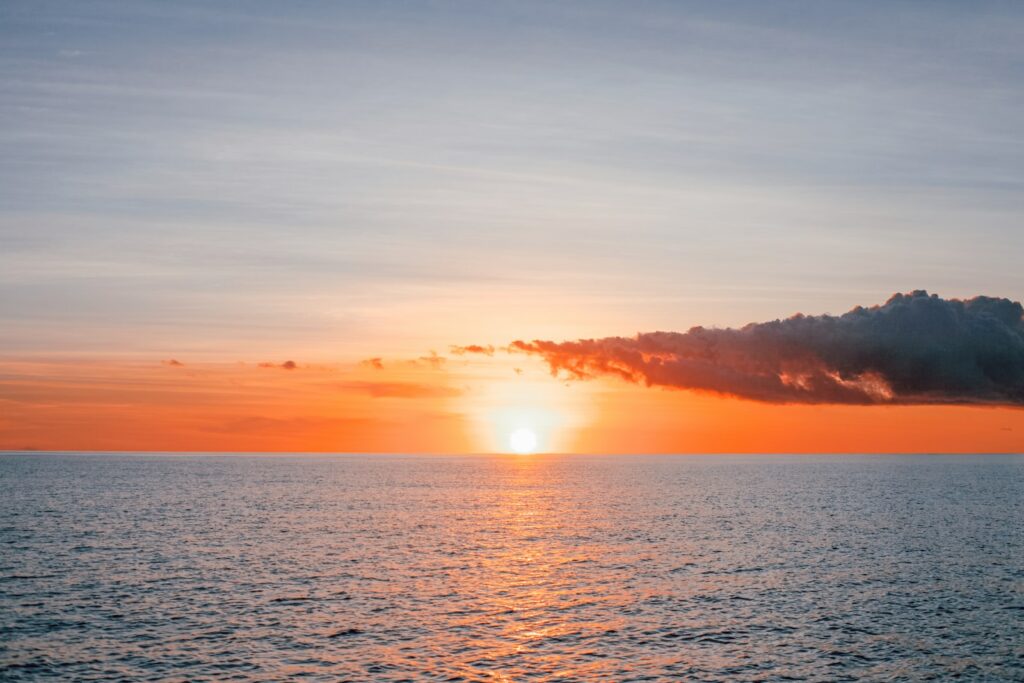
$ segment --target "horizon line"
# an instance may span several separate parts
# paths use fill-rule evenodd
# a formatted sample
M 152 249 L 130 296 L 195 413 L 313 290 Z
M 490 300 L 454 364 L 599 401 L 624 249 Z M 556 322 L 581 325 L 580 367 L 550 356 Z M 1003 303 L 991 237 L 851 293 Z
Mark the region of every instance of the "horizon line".
M 228 450 L 144 450 L 122 449 L 8 449 L 0 448 L 0 455 L 17 454 L 34 454 L 129 455 L 134 454 L 204 456 L 230 456 L 234 455 L 279 456 L 328 455 L 352 456 L 467 457 L 491 457 L 495 456 L 523 458 L 578 456 L 615 457 L 730 456 L 844 456 L 849 455 L 872 456 L 889 456 L 898 455 L 913 456 L 946 455 L 952 456 L 965 455 L 977 456 L 1006 455 L 1024 456 L 1024 451 L 818 451 L 693 451 L 663 452 L 549 452 L 519 453 L 503 451 L 451 452 L 352 451 Z

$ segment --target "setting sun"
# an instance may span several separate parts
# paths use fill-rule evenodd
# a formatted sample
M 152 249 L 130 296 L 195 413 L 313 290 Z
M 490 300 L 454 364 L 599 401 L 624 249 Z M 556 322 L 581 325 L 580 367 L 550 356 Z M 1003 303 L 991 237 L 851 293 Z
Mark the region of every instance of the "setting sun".
M 538 441 L 536 433 L 532 430 L 527 428 L 520 428 L 509 435 L 509 446 L 512 451 L 518 454 L 530 454 L 536 451 Z

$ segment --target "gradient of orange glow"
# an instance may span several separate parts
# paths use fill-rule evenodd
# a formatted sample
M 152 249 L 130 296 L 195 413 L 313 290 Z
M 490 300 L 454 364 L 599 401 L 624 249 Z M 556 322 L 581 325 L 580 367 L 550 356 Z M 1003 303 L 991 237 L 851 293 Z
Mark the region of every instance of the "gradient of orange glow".
M 367 364 L 327 365 L 302 364 L 293 370 L 247 363 L 195 363 L 173 366 L 154 361 L 25 361 L 0 363 L 0 449 L 81 450 L 445 452 L 510 452 L 509 436 L 519 428 L 537 433 L 536 452 L 633 453 L 807 452 L 1024 452 L 1024 410 L 1006 407 L 773 405 L 687 392 L 645 388 L 608 379 L 568 383 L 551 377 L 539 361 L 521 358 L 448 359 L 445 364 L 427 359 L 387 362 L 380 368 Z
M 577 433 L 571 449 L 582 452 L 731 453 L 779 452 L 783 453 L 1016 452 L 1024 451 L 1024 409 L 1004 407 L 938 405 L 920 406 L 881 406 L 770 404 L 692 392 L 656 389 L 601 380 L 601 391 L 595 392 L 595 419 L 591 429 Z
M 179 368 L 152 363 L 69 362 L 35 363 L 0 364 L 6 378 L 0 386 L 0 447 L 7 449 L 76 450 L 110 450 L 431 452 L 472 450 L 463 417 L 447 408 L 456 392 L 429 367 L 406 367 L 385 376 L 358 368 L 304 367 L 294 370 L 261 368 L 254 364 L 187 364 Z
M 541 367 L 534 365 L 531 372 L 515 373 L 510 361 L 496 360 L 480 363 L 482 374 L 472 376 L 471 383 L 477 388 L 467 392 L 458 400 L 458 408 L 470 421 L 473 439 L 480 450 L 488 452 L 507 452 L 516 450 L 510 446 L 510 437 L 519 430 L 528 430 L 537 436 L 532 452 L 565 452 L 570 450 L 575 433 L 586 426 L 593 419 L 587 386 L 567 386 L 555 380 Z M 466 366 L 471 369 L 477 365 L 469 362 Z

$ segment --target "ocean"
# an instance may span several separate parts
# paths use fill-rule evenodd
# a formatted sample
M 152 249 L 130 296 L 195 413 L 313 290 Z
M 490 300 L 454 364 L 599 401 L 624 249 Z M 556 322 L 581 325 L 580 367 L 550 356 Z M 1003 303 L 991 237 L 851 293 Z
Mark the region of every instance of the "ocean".
M 684 681 L 1024 680 L 1024 456 L 838 456 L 520 456 L 73 454 L 0 454 L 0 679 L 8 681 L 287 680 L 336 681 Z

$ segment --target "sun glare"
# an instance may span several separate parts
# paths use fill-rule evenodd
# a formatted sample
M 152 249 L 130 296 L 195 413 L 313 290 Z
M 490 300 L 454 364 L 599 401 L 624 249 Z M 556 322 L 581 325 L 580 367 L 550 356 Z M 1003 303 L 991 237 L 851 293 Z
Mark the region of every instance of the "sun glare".
M 471 420 L 480 452 L 529 454 L 563 452 L 571 449 L 577 432 L 588 423 L 592 405 L 585 387 L 568 388 L 559 383 L 553 383 L 546 369 L 537 367 L 535 372 L 526 371 L 511 378 L 498 378 L 482 375 L 479 391 L 467 393 L 462 400 L 461 409 Z M 510 366 L 507 374 L 513 374 Z
M 509 446 L 512 451 L 518 454 L 530 454 L 535 452 L 538 441 L 536 433 L 532 430 L 527 428 L 520 428 L 509 434 Z

